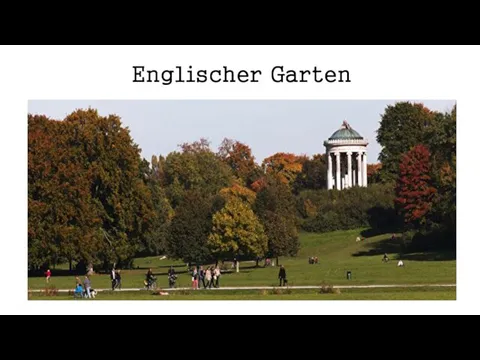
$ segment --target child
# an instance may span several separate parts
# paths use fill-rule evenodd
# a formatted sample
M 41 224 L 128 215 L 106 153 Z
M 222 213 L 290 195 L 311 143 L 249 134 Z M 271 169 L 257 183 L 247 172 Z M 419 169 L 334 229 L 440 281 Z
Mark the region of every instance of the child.
M 45 273 L 46 279 L 46 283 L 48 284 L 52 274 L 51 275 L 51 271 L 49 268 Z
M 82 298 L 83 296 L 83 288 L 81 284 L 82 283 L 77 283 L 77 285 L 74 291 L 74 298 Z

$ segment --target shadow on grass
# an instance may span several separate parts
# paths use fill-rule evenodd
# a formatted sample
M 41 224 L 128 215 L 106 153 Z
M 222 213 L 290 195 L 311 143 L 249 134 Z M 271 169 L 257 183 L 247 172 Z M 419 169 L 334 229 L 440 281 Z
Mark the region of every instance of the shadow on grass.
M 354 257 L 371 256 L 382 256 L 385 254 L 398 254 L 392 258 L 395 260 L 424 261 L 451 261 L 456 259 L 456 250 L 443 246 L 440 242 L 436 242 L 430 238 L 421 238 L 420 240 L 407 243 L 404 242 L 401 236 L 395 238 L 391 238 L 371 243 L 368 243 L 368 238 L 364 245 L 364 249 L 351 255 Z

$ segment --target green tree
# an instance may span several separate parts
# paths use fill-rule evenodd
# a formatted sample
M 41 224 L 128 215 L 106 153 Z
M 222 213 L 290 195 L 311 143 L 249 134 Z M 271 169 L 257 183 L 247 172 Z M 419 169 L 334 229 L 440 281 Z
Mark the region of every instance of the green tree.
M 311 159 L 309 158 L 303 162 L 302 171 L 298 174 L 294 183 L 294 192 L 297 194 L 304 190 L 311 189 L 311 190 L 322 189 L 326 188 L 327 184 L 327 171 L 326 154 L 315 154 Z
M 432 175 L 434 186 L 438 191 L 432 210 L 432 220 L 443 233 L 445 239 L 449 241 L 449 245 L 455 246 L 456 242 L 456 105 L 451 111 L 443 114 L 438 114 L 435 119 L 434 126 L 430 129 L 428 137 L 429 141 L 429 147 L 432 152 L 431 160 L 432 164 Z
M 219 199 L 216 196 L 208 195 L 196 189 L 186 191 L 180 203 L 177 207 L 169 229 L 169 235 L 167 239 L 167 251 L 169 256 L 173 258 L 182 259 L 186 262 L 194 262 L 205 263 L 213 258 L 212 253 L 207 245 L 208 238 L 212 228 L 212 216 L 224 204 L 218 203 Z
M 379 159 L 382 165 L 380 172 L 380 177 L 384 182 L 395 181 L 399 173 L 399 165 L 402 155 L 418 144 L 425 143 L 429 128 L 431 127 L 436 115 L 430 110 L 422 104 L 418 103 L 403 102 L 399 102 L 394 105 L 389 105 L 382 116 L 380 126 L 377 132 L 377 141 L 382 147 Z
M 209 195 L 216 195 L 222 188 L 229 187 L 232 183 L 233 177 L 230 168 L 224 163 L 210 150 L 208 142 L 203 140 L 190 144 L 182 144 L 182 152 L 172 152 L 166 158 L 164 166 L 165 180 L 168 198 L 174 209 L 182 201 L 185 191 L 195 189 L 203 192 Z
M 142 254 L 147 255 L 158 255 L 166 250 L 166 241 L 168 233 L 168 229 L 173 215 L 173 210 L 169 203 L 164 190 L 160 185 L 160 181 L 156 175 L 154 166 L 150 167 L 147 161 L 145 160 L 141 163 L 140 174 L 142 181 L 141 185 L 138 190 L 137 198 L 143 201 L 138 201 L 138 205 L 145 208 L 140 211 L 149 216 L 142 217 L 142 223 L 138 224 L 140 242 L 138 251 Z M 137 220 L 141 219 L 137 216 Z
M 252 210 L 246 202 L 236 198 L 230 198 L 223 209 L 217 212 L 213 217 L 213 225 L 211 233 L 208 239 L 208 244 L 217 258 L 222 257 L 244 256 L 251 257 L 263 257 L 267 249 L 268 242 L 262 225 Z
M 268 252 L 270 256 L 276 257 L 289 255 L 294 257 L 299 249 L 299 241 L 296 223 L 296 217 L 295 200 L 288 185 L 284 183 L 275 176 L 269 177 L 264 187 L 258 192 L 255 204 L 255 211 L 264 226 L 268 241 Z

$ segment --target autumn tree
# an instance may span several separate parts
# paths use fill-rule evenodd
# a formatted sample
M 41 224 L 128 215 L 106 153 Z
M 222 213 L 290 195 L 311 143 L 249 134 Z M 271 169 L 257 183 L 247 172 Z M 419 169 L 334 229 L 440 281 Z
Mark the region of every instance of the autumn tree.
M 56 121 L 36 116 L 29 116 L 29 219 L 29 265 L 35 267 L 42 262 L 56 264 L 60 258 L 71 262 L 105 264 L 118 263 L 128 264 L 138 250 L 143 237 L 158 218 L 149 188 L 142 173 L 142 162 L 138 146 L 134 144 L 128 129 L 123 127 L 120 119 L 117 115 L 100 116 L 95 109 L 76 110 L 62 121 Z
M 367 172 L 368 184 L 373 184 L 378 183 L 381 181 L 380 176 L 380 171 L 382 167 L 381 163 L 376 163 L 378 164 L 367 164 Z
M 256 200 L 254 208 L 257 215 L 263 224 L 268 240 L 268 250 L 269 256 L 276 257 L 289 255 L 294 257 L 299 249 L 299 241 L 296 223 L 296 219 L 295 200 L 288 186 L 275 176 L 271 176 L 266 180 L 266 184 L 257 194 Z
M 267 250 L 268 242 L 264 232 L 264 228 L 253 211 L 247 203 L 238 198 L 230 197 L 223 208 L 213 216 L 212 229 L 208 239 L 208 245 L 217 258 L 240 256 L 253 257 L 260 257 L 264 256 Z
M 415 146 L 408 152 L 402 156 L 399 168 L 400 173 L 397 181 L 396 192 L 396 203 L 406 225 L 412 228 L 417 228 L 421 225 L 425 225 L 427 220 L 427 216 L 431 210 L 436 190 L 432 185 L 431 172 L 430 153 L 428 148 L 421 144 Z
M 256 193 L 248 188 L 236 184 L 232 186 L 227 188 L 222 189 L 219 194 L 226 201 L 232 200 L 234 199 L 238 199 L 244 202 L 250 206 L 254 204 L 256 199 Z
M 432 125 L 436 114 L 422 104 L 418 103 L 403 102 L 399 102 L 394 105 L 389 105 L 382 116 L 380 126 L 377 132 L 377 141 L 382 147 L 379 157 L 382 167 L 380 173 L 381 181 L 395 181 L 399 174 L 399 165 L 402 155 L 418 144 L 425 144 L 427 139 L 428 130 Z
M 304 162 L 307 160 L 307 156 L 298 156 L 294 154 L 286 153 L 277 153 L 267 158 L 263 161 L 262 166 L 267 174 L 276 176 L 285 184 L 292 186 L 298 174 L 302 172 Z
M 91 252 L 98 251 L 100 242 L 98 228 L 101 221 L 96 207 L 92 200 L 87 170 L 84 166 L 82 152 L 76 150 L 72 141 L 74 137 L 74 128 L 65 122 L 55 121 L 44 116 L 38 116 L 28 115 L 28 241 L 29 267 L 35 269 L 44 266 L 57 264 L 62 261 L 68 261 L 72 269 L 72 262 L 82 260 Z
M 240 142 L 231 139 L 225 138 L 222 142 L 217 153 L 221 160 L 227 164 L 232 170 L 235 177 L 241 181 L 242 185 L 249 186 L 261 176 L 261 168 L 255 163 L 255 159 L 251 151 L 250 147 Z

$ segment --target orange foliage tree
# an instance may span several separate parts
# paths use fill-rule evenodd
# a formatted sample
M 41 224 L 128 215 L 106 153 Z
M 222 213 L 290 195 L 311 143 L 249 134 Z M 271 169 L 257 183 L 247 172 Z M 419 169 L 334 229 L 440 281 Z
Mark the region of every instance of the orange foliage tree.
M 429 149 L 421 144 L 415 146 L 408 152 L 402 156 L 399 168 L 400 173 L 397 180 L 396 193 L 397 197 L 395 201 L 406 224 L 412 227 L 415 227 L 426 223 L 427 216 L 432 207 L 433 202 L 436 190 L 432 185 L 432 180 L 430 175 L 431 167 Z

